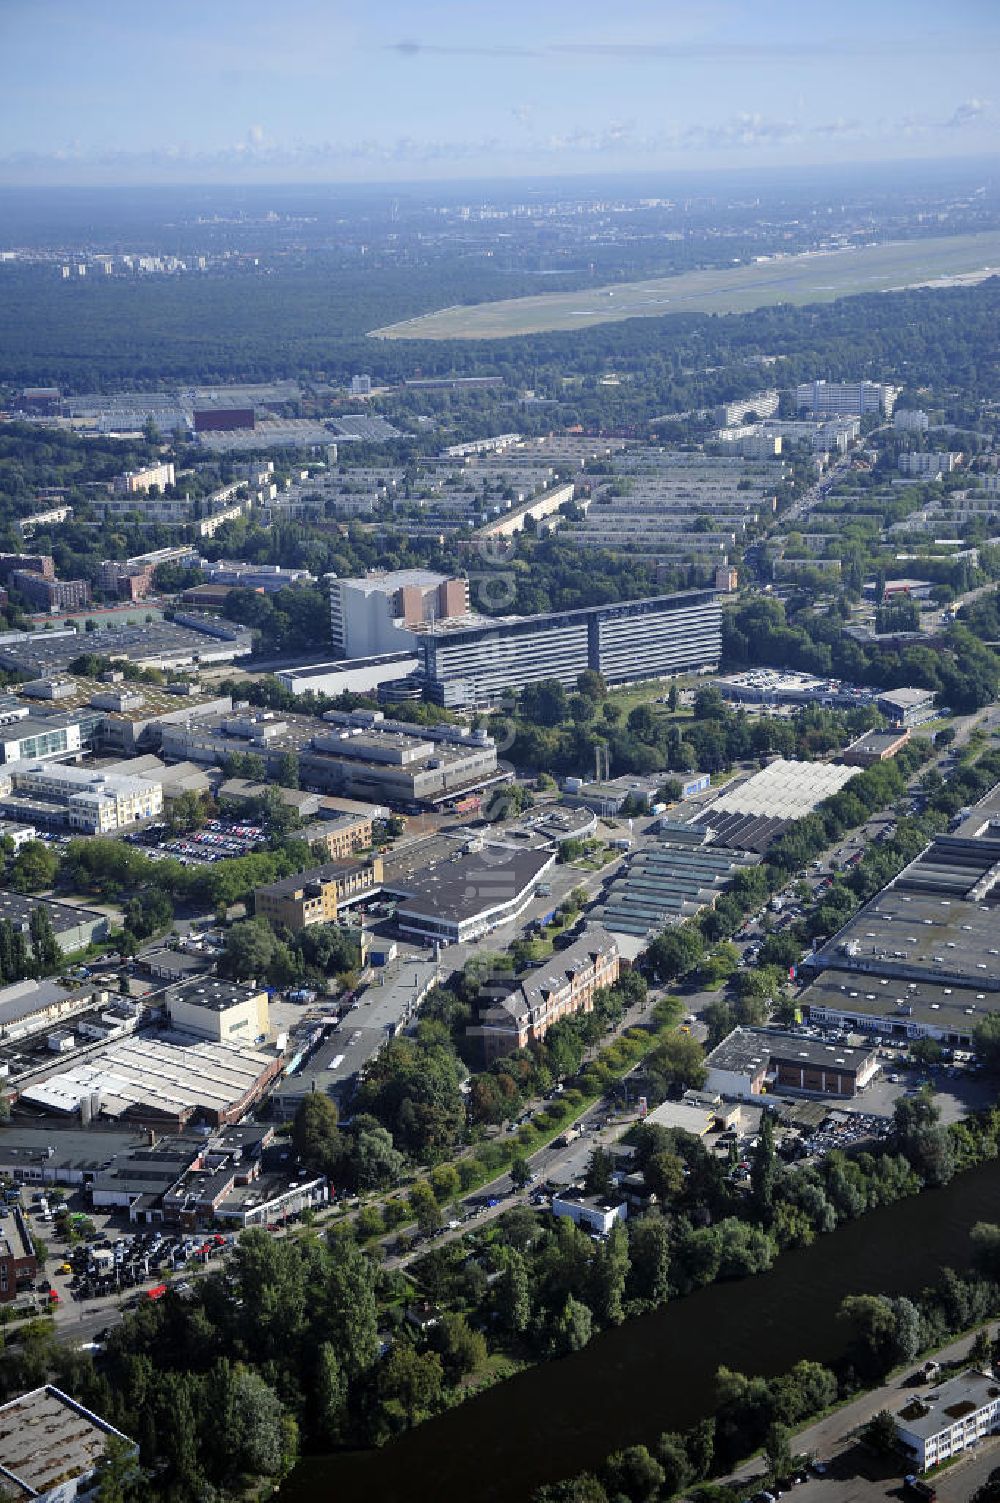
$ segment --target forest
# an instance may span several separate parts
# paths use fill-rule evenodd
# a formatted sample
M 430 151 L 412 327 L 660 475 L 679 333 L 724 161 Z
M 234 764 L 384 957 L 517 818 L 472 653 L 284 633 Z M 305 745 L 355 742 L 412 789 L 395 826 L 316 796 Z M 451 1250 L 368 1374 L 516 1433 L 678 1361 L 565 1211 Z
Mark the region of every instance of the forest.
M 961 391 L 966 401 L 992 392 L 994 356 L 988 330 L 995 325 L 1000 284 L 995 277 L 977 286 L 859 296 L 828 304 L 796 308 L 785 306 L 728 316 L 682 314 L 509 340 L 447 343 L 366 341 L 365 330 L 482 292 L 481 273 L 466 267 L 386 268 L 370 278 L 362 268 L 329 274 L 314 264 L 276 277 L 96 283 L 55 290 L 44 276 L 23 269 L 4 272 L 8 295 L 0 303 L 0 382 L 57 384 L 74 391 L 190 381 L 261 380 L 285 377 L 342 383 L 360 369 L 382 384 L 416 376 L 491 374 L 561 399 L 584 425 L 611 429 L 737 397 L 759 386 L 761 357 L 771 362 L 769 379 L 784 387 L 813 376 L 819 366 L 831 380 L 866 377 Z M 635 374 L 637 382 L 593 389 L 589 381 L 609 369 Z

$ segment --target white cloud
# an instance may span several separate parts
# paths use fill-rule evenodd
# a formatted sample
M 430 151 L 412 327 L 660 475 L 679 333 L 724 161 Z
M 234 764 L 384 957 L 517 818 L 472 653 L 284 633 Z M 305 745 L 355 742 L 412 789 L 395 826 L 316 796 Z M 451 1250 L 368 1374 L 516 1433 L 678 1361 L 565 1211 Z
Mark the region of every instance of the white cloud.
M 948 118 L 941 123 L 947 129 L 960 129 L 979 120 L 985 115 L 989 114 L 991 109 L 990 103 L 973 97 L 959 104 Z
M 427 138 L 411 135 L 380 139 L 307 141 L 276 139 L 258 121 L 250 124 L 242 138 L 217 148 L 195 148 L 181 141 L 147 149 L 87 150 L 77 141 L 53 151 L 23 151 L 0 156 L 0 166 L 20 171 L 75 166 L 130 174 L 133 179 L 168 168 L 175 172 L 188 166 L 196 173 L 273 170 L 287 176 L 299 168 L 304 174 L 335 173 L 338 164 L 362 161 L 385 164 L 467 163 L 500 160 L 523 162 L 594 158 L 643 161 L 680 154 L 778 152 L 803 143 L 849 139 L 887 143 L 973 127 L 992 112 L 989 102 L 974 97 L 958 104 L 944 120 L 920 116 L 866 123 L 844 117 L 814 123 L 758 113 L 738 113 L 720 121 L 675 125 L 645 132 L 633 122 L 618 119 L 546 133 L 536 129 L 533 105 L 513 105 L 509 111 L 518 127 L 509 137 Z

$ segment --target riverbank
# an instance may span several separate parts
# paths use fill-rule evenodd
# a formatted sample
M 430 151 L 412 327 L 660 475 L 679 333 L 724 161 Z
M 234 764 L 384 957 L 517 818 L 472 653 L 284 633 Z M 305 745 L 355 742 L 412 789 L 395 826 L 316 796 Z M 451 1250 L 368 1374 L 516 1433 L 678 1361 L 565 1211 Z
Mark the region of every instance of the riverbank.
M 776 1376 L 804 1358 L 829 1363 L 843 1356 L 848 1336 L 835 1320 L 842 1298 L 855 1293 L 916 1294 L 946 1267 L 965 1268 L 969 1261 L 968 1235 L 976 1221 L 996 1220 L 1000 1201 L 1000 1164 L 993 1162 L 955 1177 L 949 1185 L 868 1213 L 804 1248 L 784 1253 L 770 1272 L 738 1282 L 717 1283 L 603 1333 L 576 1355 L 540 1365 L 425 1423 L 379 1450 L 310 1458 L 301 1463 L 281 1490 L 282 1503 L 351 1503 L 376 1497 L 383 1503 L 466 1503 L 471 1493 L 484 1503 L 522 1503 L 540 1485 L 599 1465 L 610 1451 L 630 1444 L 652 1442 L 662 1430 L 684 1430 L 715 1409 L 714 1378 L 720 1364 L 751 1375 Z

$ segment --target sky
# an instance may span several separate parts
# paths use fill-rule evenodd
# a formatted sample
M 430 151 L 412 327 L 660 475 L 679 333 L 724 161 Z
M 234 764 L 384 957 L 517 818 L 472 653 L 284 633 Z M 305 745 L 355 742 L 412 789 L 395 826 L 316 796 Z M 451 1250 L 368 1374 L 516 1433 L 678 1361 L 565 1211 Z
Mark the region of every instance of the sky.
M 218 0 L 0 0 L 0 185 L 411 181 L 971 157 L 1000 152 L 1000 0 L 843 0 L 829 7 L 802 0 Z

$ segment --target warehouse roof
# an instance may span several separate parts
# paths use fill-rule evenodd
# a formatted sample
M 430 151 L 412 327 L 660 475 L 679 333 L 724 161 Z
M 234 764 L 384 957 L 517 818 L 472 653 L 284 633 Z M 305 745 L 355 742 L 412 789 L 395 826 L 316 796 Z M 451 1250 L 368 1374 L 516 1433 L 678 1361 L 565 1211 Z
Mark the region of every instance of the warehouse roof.
M 31 914 L 41 907 L 47 911 L 56 935 L 70 931 L 87 922 L 106 921 L 106 916 L 98 911 L 49 899 L 27 895 L 7 890 L 0 890 L 0 920 L 9 920 L 17 928 L 27 931 Z
M 108 1439 L 113 1436 L 129 1444 L 126 1436 L 50 1384 L 24 1394 L 0 1407 L 0 1467 L 5 1485 L 12 1483 L 18 1490 L 12 1496 L 29 1499 L 48 1494 L 53 1489 L 92 1472 L 103 1455 Z
M 795 819 L 811 812 L 825 798 L 837 792 L 853 777 L 858 776 L 858 769 L 837 764 L 795 761 L 778 758 L 746 781 L 732 788 L 727 787 L 711 806 L 711 810 L 722 810 L 789 819 Z
M 985 1017 L 1000 1011 L 1000 992 L 967 986 L 946 985 L 932 979 L 919 981 L 862 975 L 856 972 L 830 969 L 803 990 L 797 1000 L 799 1006 L 809 1009 L 827 1009 L 853 1017 L 898 1022 L 902 1029 L 915 1024 L 970 1038 L 975 1028 Z
M 460 852 L 424 870 L 407 884 L 408 894 L 397 910 L 397 918 L 408 916 L 431 916 L 460 922 L 512 902 L 553 864 L 555 857 L 551 850 L 514 850 L 507 847 L 489 846 L 478 852 Z
M 178 1002 L 216 1012 L 222 1012 L 260 996 L 264 990 L 247 984 L 239 984 L 213 976 L 199 975 L 190 980 L 180 982 L 170 987 L 167 996 L 168 1002 Z
M 25 1088 L 21 1098 L 50 1111 L 75 1112 L 83 1101 L 98 1093 L 102 1111 L 111 1116 L 122 1116 L 131 1108 L 183 1116 L 201 1110 L 223 1112 L 237 1104 L 273 1065 L 275 1058 L 248 1045 L 205 1041 L 192 1042 L 190 1036 L 176 1033 L 131 1036 L 114 1042 L 97 1055 Z

